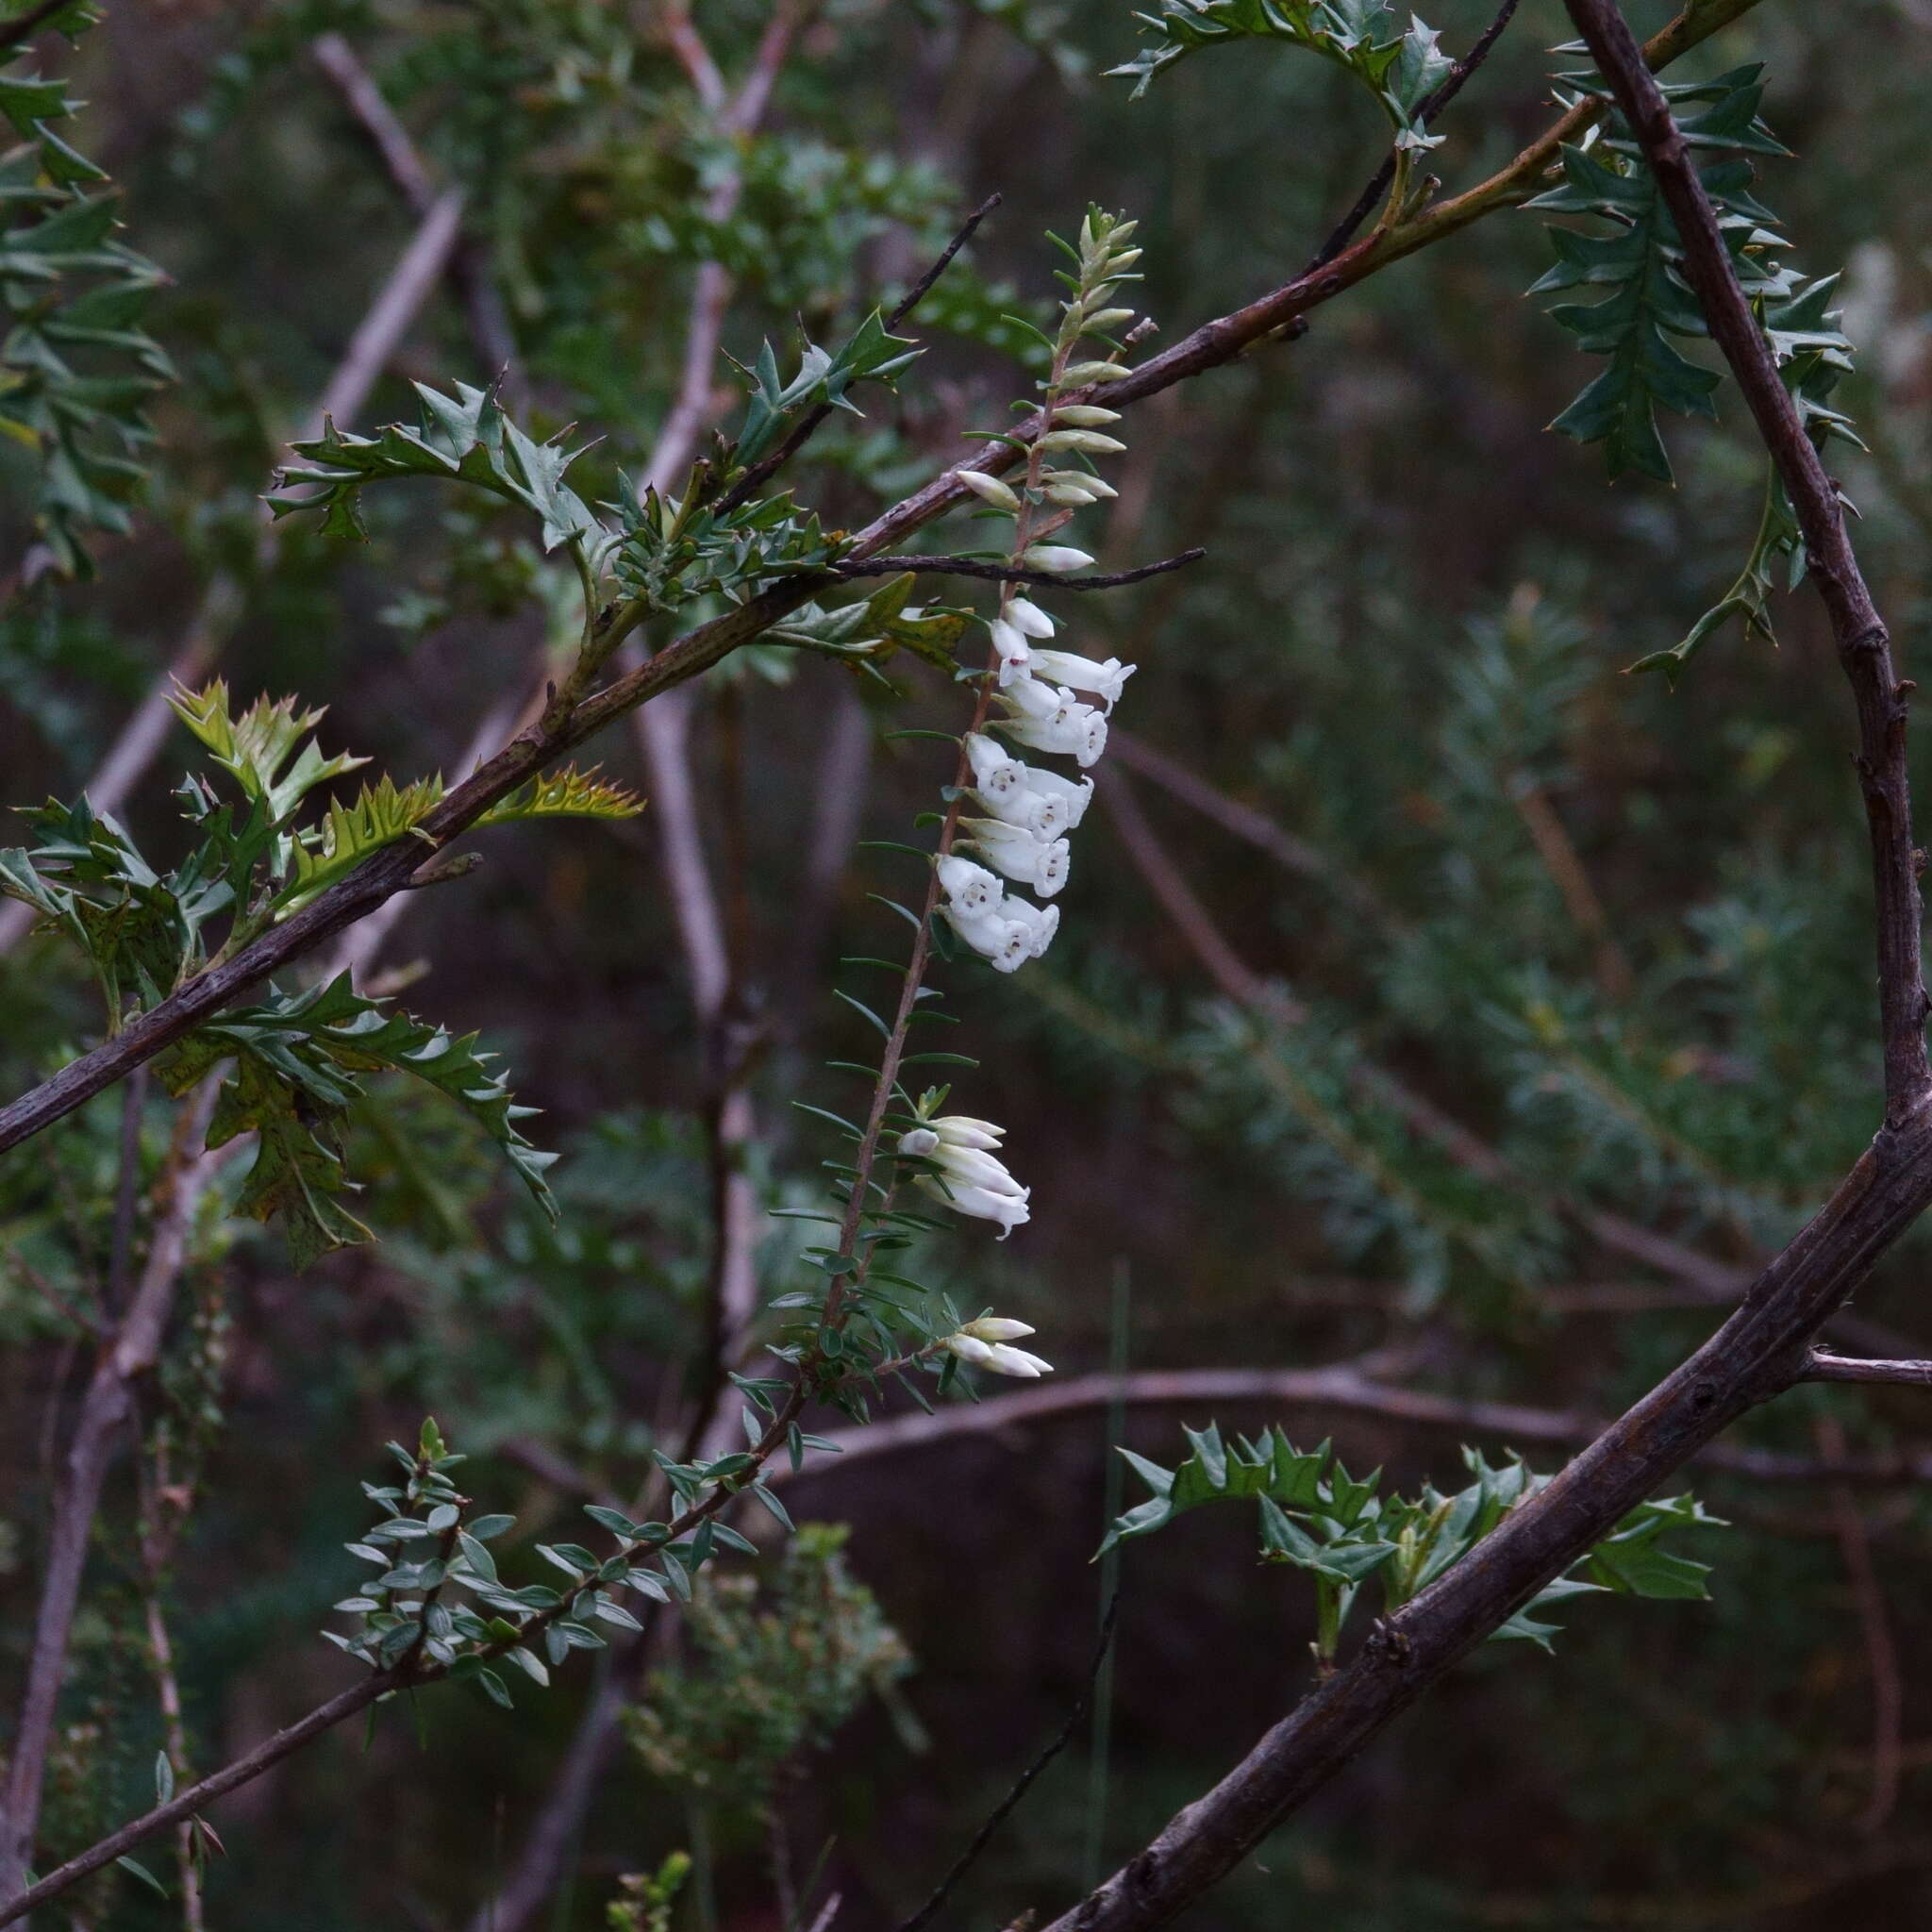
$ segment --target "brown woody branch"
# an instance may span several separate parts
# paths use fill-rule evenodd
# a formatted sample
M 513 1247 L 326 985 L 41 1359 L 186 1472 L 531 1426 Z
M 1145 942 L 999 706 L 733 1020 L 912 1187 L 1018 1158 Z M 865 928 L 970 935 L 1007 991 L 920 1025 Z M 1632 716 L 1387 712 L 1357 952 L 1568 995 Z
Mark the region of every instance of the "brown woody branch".
M 1118 573 L 1080 575 L 1017 568 L 1008 562 L 942 555 L 888 555 L 853 562 L 840 561 L 829 567 L 840 577 L 889 575 L 911 572 L 951 575 L 1085 591 L 1118 588 L 1164 575 L 1202 559 L 1208 552 L 1197 547 L 1158 561 Z
M 1612 0 L 1566 0 L 1571 13 L 1645 152 L 1684 243 L 1686 267 L 1716 341 L 1741 385 L 1796 509 L 1857 706 L 1878 902 L 1881 1018 L 1886 1065 L 1884 1124 L 1871 1147 L 1812 1221 L 1760 1274 L 1740 1308 L 1706 1344 L 1617 1421 L 1459 1564 L 1382 1624 L 1351 1662 L 1273 1728 L 1241 1763 L 1049 1932 L 1132 1932 L 1164 1924 L 1211 1886 L 1431 1685 L 1734 1419 L 1805 1374 L 1811 1338 L 1932 1200 L 1932 1124 L 1922 1027 L 1925 1011 L 1904 741 L 1905 707 L 1885 635 L 1850 550 L 1836 498 L 1738 283 L 1707 195 L 1640 48 Z
M 256 983 L 407 886 L 416 854 L 391 847 L 223 966 L 207 972 L 39 1087 L 0 1110 L 0 1154 L 33 1135 L 163 1049 Z M 1384 265 L 1521 198 L 1564 140 L 1591 124 L 1601 111 L 1586 102 L 1565 113 L 1545 136 L 1483 186 L 1348 252 L 1318 275 L 1304 275 L 1243 308 L 1211 322 L 1106 389 L 1109 405 L 1136 402 L 1226 361 Z M 456 837 L 508 791 L 651 698 L 708 669 L 836 579 L 801 575 L 691 632 L 644 665 L 635 665 L 564 718 L 524 734 L 443 800 L 421 829 L 438 844 Z M 872 557 L 971 497 L 949 471 L 896 505 L 857 535 L 854 556 Z M 1646 45 L 1646 56 L 1661 65 L 1755 5 L 1755 0 L 1707 0 L 1685 12 Z M 1008 468 L 1017 457 L 1009 448 L 987 461 L 989 470 Z M 1041 427 L 1031 419 L 1023 435 Z

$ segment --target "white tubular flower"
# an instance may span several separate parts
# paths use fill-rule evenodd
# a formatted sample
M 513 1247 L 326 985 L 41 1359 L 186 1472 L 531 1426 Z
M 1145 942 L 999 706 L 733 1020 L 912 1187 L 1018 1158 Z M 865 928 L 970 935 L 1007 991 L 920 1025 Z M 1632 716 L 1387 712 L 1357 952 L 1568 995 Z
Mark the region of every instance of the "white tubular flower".
M 1025 832 L 1039 842 L 1047 843 L 1060 837 L 1069 826 L 1065 802 L 1041 791 L 1024 789 L 995 799 L 974 792 L 994 818 Z M 1010 900 L 1003 905 L 1002 911 L 1010 914 Z
M 1034 775 L 1023 762 L 1010 757 L 996 741 L 981 733 L 968 734 L 965 744 L 976 791 L 996 815 L 1007 816 L 1006 806 L 1031 789 Z
M 940 883 L 947 897 L 947 909 L 956 922 L 979 920 L 998 912 L 1005 893 L 998 878 L 983 867 L 951 855 L 938 860 L 937 869 Z
M 1065 701 L 1063 694 L 1029 675 L 1017 679 L 1001 693 L 1002 700 L 1013 713 L 1042 721 L 1052 720 Z
M 1003 722 L 1003 728 L 1017 741 L 1041 751 L 1073 756 L 1083 768 L 1093 765 L 1105 752 L 1108 722 L 1099 710 L 1062 693 L 1048 711 L 1035 693 L 1048 693 L 1047 688 L 1030 679 L 1021 679 L 1004 695 L 1013 707 L 1013 714 Z
M 1008 909 L 1016 902 L 1008 899 L 994 911 L 974 917 L 962 916 L 948 906 L 940 909 L 962 941 L 1001 972 L 1011 974 L 1032 957 L 1030 926 L 1010 917 Z
M 1108 712 L 1123 693 L 1125 681 L 1138 668 L 1113 658 L 1104 661 L 1091 659 L 1073 653 L 1055 650 L 1042 650 L 1032 654 L 1031 669 L 1035 675 L 1061 687 L 1094 692 Z
M 1094 560 L 1091 555 L 1072 546 L 1050 544 L 1033 544 L 1022 554 L 1021 562 L 1028 568 L 1051 574 L 1062 575 L 1076 572 L 1090 566 Z
M 982 471 L 963 469 L 953 472 L 955 479 L 989 504 L 1003 510 L 1017 512 L 1022 506 L 1019 497 L 1004 481 Z
M 963 822 L 972 841 L 991 866 L 1007 877 L 1029 886 L 1044 897 L 1056 896 L 1066 884 L 1070 869 L 1071 847 L 1064 838 L 1043 842 L 1024 828 L 994 819 L 975 819 Z
M 1060 921 L 1060 909 L 1053 906 L 1040 908 L 1015 895 L 1008 895 L 1005 902 L 1005 911 L 1010 922 L 1024 928 L 1028 934 L 1029 958 L 1039 958 L 1045 953 L 1058 931 Z
M 1016 1196 L 973 1187 L 956 1188 L 948 1197 L 936 1188 L 928 1187 L 926 1191 L 936 1194 L 954 1211 L 974 1218 L 983 1218 L 998 1223 L 1001 1229 L 999 1239 L 1005 1240 L 1014 1227 L 1031 1220 L 1026 1195 L 1030 1191 L 1022 1190 Z M 930 1177 L 921 1176 L 922 1184 Z
M 960 1360 L 974 1366 L 986 1367 L 991 1363 L 993 1346 L 961 1330 L 943 1339 L 939 1346 Z
M 1046 794 L 1063 800 L 1065 805 L 1064 829 L 1070 831 L 1077 827 L 1085 816 L 1094 790 L 1093 780 L 1072 781 L 1052 771 L 1023 765 L 1018 768 L 1024 773 L 1024 790 L 1037 795 Z
M 999 617 L 988 621 L 993 648 L 1000 661 L 998 676 L 999 685 L 1005 686 L 1029 666 L 1031 653 L 1026 636 L 1010 623 Z
M 962 1116 L 942 1116 L 924 1124 L 938 1141 L 928 1157 L 939 1172 L 918 1176 L 918 1185 L 960 1214 L 999 1222 L 1004 1236 L 1030 1218 L 1028 1204 L 1030 1190 L 1022 1187 L 991 1150 L 1005 1131 L 992 1124 Z
M 1049 639 L 1056 634 L 1056 624 L 1049 615 L 1025 597 L 1014 596 L 1008 600 L 1004 612 L 1005 618 L 1030 639 L 1041 640 Z

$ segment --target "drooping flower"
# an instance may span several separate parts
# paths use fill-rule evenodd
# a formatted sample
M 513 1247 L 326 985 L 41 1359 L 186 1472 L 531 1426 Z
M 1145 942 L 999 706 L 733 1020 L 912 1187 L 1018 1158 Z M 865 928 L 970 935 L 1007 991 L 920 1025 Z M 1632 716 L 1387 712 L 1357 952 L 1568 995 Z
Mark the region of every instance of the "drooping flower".
M 1016 902 L 1010 898 L 1004 899 L 999 910 L 974 918 L 961 917 L 949 908 L 941 908 L 951 926 L 964 941 L 1000 972 L 1011 974 L 1033 956 L 1030 925 L 1008 916 Z
M 1024 927 L 1028 935 L 1028 958 L 1039 958 L 1044 954 L 1058 931 L 1060 921 L 1059 908 L 1052 906 L 1040 908 L 1014 894 L 1008 894 L 1004 903 L 1004 911 L 1009 922 Z
M 1024 827 L 997 819 L 973 819 L 960 822 L 967 835 L 991 866 L 1008 878 L 1030 887 L 1045 897 L 1053 897 L 1064 887 L 1070 871 L 1071 847 L 1063 838 L 1043 841 Z
M 1022 765 L 1020 769 L 1025 773 L 1024 790 L 1037 793 L 1047 793 L 1064 800 L 1066 808 L 1065 829 L 1075 829 L 1083 820 L 1095 788 L 1091 779 L 1073 781 L 1057 773 L 1035 767 Z
M 1091 767 L 1105 752 L 1108 724 L 1102 712 L 1032 678 L 1021 677 L 999 695 L 1008 708 L 1009 715 L 1001 721 L 1002 726 L 1014 740 L 1034 749 L 1074 757 L 1082 767 Z
M 1103 661 L 1091 659 L 1074 653 L 1047 649 L 1031 652 L 1030 669 L 1034 675 L 1061 687 L 1094 692 L 1102 705 L 1109 712 L 1122 694 L 1125 683 L 1138 667 L 1112 658 Z
M 939 859 L 936 868 L 941 887 L 948 898 L 946 909 L 953 920 L 976 920 L 998 912 L 1005 892 L 998 877 L 980 865 L 950 854 Z

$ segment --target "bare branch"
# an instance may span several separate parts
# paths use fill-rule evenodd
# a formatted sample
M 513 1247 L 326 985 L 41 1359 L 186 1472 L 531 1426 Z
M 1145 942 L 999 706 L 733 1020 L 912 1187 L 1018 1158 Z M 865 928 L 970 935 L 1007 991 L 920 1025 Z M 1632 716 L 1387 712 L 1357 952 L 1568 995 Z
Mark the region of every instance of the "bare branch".
M 1886 1114 L 1884 1130 L 1824 1207 L 1762 1274 L 1722 1329 L 1485 1540 L 1481 1563 L 1457 1565 L 1387 1622 L 1355 1658 L 1286 1717 L 1214 1790 L 1180 1813 L 1146 1849 L 1052 1928 L 1052 1932 L 1130 1932 L 1163 1924 L 1216 1881 L 1491 1630 L 1578 1557 L 1728 1422 L 1803 1374 L 1810 1338 L 1932 1200 L 1932 1121 L 1928 1119 L 1918 905 L 1904 747 L 1905 708 L 1885 636 L 1848 546 L 1835 491 L 1810 445 L 1737 280 L 1701 181 L 1615 0 L 1567 0 L 1571 13 L 1652 164 L 1685 246 L 1686 268 L 1717 341 L 1745 391 L 1796 508 L 1857 703 L 1877 888 Z
M 1206 549 L 1196 547 L 1158 561 L 1122 572 L 1076 576 L 1041 570 L 1019 569 L 1006 562 L 943 555 L 879 556 L 860 561 L 840 561 L 828 567 L 839 577 L 887 575 L 913 572 L 963 576 L 1005 583 L 1016 582 L 1082 591 L 1119 588 L 1177 570 L 1206 558 Z
M 1433 123 L 1485 61 L 1517 9 L 1520 0 L 1504 0 L 1495 17 L 1444 80 L 1422 104 L 1417 118 L 1425 125 Z M 1385 158 L 1350 209 L 1311 259 L 1309 270 L 1319 269 L 1342 252 L 1380 204 L 1393 182 L 1396 162 L 1392 152 Z
M 1000 1824 L 1015 1809 L 1034 1781 L 1070 1742 L 1088 1712 L 1111 1646 L 1119 1609 L 1118 1588 L 1108 1602 L 1095 1651 L 1080 1693 L 1061 1730 L 1023 1772 L 1013 1786 L 980 1826 L 975 1836 L 924 1905 L 900 1925 L 897 1932 L 918 1932 L 932 1922 L 963 1877 L 983 1853 Z
M 208 1178 L 234 1148 L 197 1154 L 214 1102 L 216 1083 L 207 1081 L 179 1115 L 163 1199 L 141 1282 L 112 1338 L 103 1343 L 67 1455 L 54 1512 L 21 1709 L 11 1739 L 6 1784 L 0 1794 L 0 1898 L 17 1890 L 31 1861 L 58 1696 L 66 1673 L 69 1643 L 99 1498 L 119 1433 L 132 1413 L 134 1387 L 154 1368 L 172 1307 L 193 1213 Z
M 311 44 L 311 55 L 339 91 L 348 109 L 378 153 L 393 184 L 419 219 L 428 215 L 439 197 L 438 184 L 404 125 L 347 41 L 338 33 L 324 34 Z M 512 326 L 497 288 L 490 246 L 480 237 L 467 232 L 458 236 L 445 270 L 462 306 L 484 379 L 499 382 L 507 406 L 514 412 L 524 406 L 524 385 Z
M 1642 147 L 1684 242 L 1684 270 L 1699 299 L 1713 340 L 1730 366 L 1791 503 L 1804 541 L 1808 576 L 1823 602 L 1857 711 L 1859 748 L 1857 760 L 1869 824 L 1876 900 L 1877 951 L 1888 1124 L 1896 1126 L 1932 1096 L 1924 1029 L 1928 1008 L 1921 954 L 1922 912 L 1907 759 L 1909 685 L 1899 678 L 1887 631 L 1865 583 L 1846 531 L 1841 499 L 1780 375 L 1775 357 L 1738 281 L 1703 183 L 1630 30 L 1610 0 L 1571 0 L 1571 11 Z
M 1813 1349 L 1799 1378 L 1807 1381 L 1868 1383 L 1932 1387 L 1932 1361 L 1918 1359 L 1861 1358 L 1842 1357 Z
M 1100 776 L 1097 787 L 1122 844 L 1146 886 L 1181 933 L 1218 989 L 1239 1005 L 1288 1024 L 1302 1019 L 1304 1010 L 1259 976 L 1235 952 L 1181 872 L 1158 841 L 1126 781 L 1114 772 Z

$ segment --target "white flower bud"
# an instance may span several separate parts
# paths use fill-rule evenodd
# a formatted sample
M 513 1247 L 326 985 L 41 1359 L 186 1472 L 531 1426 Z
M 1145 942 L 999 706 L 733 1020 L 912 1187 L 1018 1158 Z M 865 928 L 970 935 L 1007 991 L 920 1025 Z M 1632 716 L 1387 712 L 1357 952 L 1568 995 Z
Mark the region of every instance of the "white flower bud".
M 1033 602 L 1022 596 L 1014 596 L 1008 601 L 1004 613 L 1007 620 L 1029 638 L 1039 640 L 1049 639 L 1055 635 L 1056 627 L 1054 621 Z
M 987 1366 L 991 1360 L 993 1346 L 961 1330 L 943 1339 L 940 1346 L 959 1359 L 974 1366 Z
M 959 1333 L 989 1343 L 1011 1342 L 1038 1332 L 1033 1326 L 1014 1319 L 985 1316 L 962 1325 Z
M 1071 546 L 1052 544 L 1033 544 L 1023 553 L 1021 560 L 1027 568 L 1054 574 L 1069 574 L 1087 568 L 1095 560 L 1090 554 Z
M 1017 678 L 999 694 L 1002 701 L 1017 713 L 1044 720 L 1052 718 L 1061 704 L 1060 694 L 1042 682 L 1026 675 Z
M 1091 473 L 1078 470 L 1062 469 L 1044 472 L 1042 478 L 1049 498 L 1077 505 L 1118 496 L 1114 487 Z
M 938 1116 L 929 1124 L 938 1134 L 941 1141 L 945 1146 L 988 1150 L 997 1147 L 1004 1139 L 1006 1130 L 1002 1125 L 980 1118 L 959 1115 Z
M 897 1153 L 908 1158 L 919 1158 L 930 1156 L 940 1145 L 940 1136 L 928 1127 L 919 1127 L 900 1134 L 897 1143 Z
M 1081 428 L 1053 429 L 1038 440 L 1038 447 L 1042 450 L 1070 449 L 1099 455 L 1120 453 L 1127 447 L 1123 441 L 1096 430 Z
M 1037 1379 L 1052 1372 L 1052 1365 L 1042 1358 L 1024 1351 L 1003 1344 L 992 1344 L 987 1360 L 981 1365 L 994 1373 L 1024 1379 Z
M 1074 364 L 1063 372 L 1063 382 L 1074 386 L 1108 382 L 1120 379 L 1129 373 L 1123 365 L 1110 359 L 1095 359 Z
M 1115 307 L 1104 308 L 1083 318 L 1085 328 L 1099 330 L 1115 327 L 1131 321 L 1136 313 L 1131 308 Z
M 1015 625 L 1002 618 L 995 617 L 988 622 L 993 648 L 1000 661 L 999 684 L 1008 685 L 1018 673 L 1025 669 L 1030 655 L 1027 638 Z
M 1012 489 L 1001 479 L 979 470 L 963 469 L 953 472 L 956 480 L 991 506 L 1016 514 L 1021 508 L 1021 500 Z
M 1066 404 L 1057 406 L 1053 412 L 1054 421 L 1078 427 L 1098 427 L 1103 425 L 1120 420 L 1121 412 L 1091 404 Z

